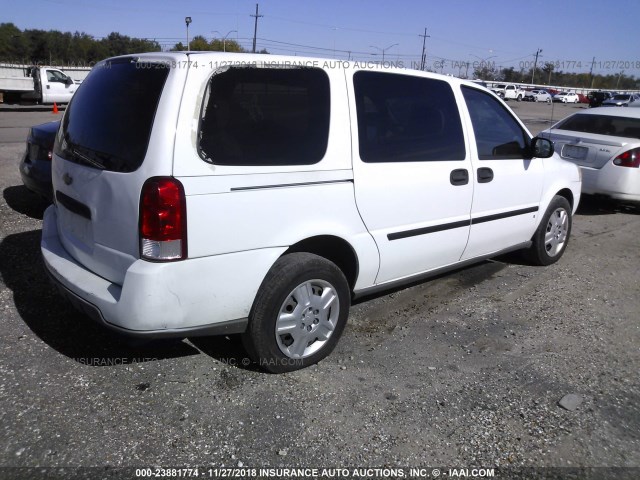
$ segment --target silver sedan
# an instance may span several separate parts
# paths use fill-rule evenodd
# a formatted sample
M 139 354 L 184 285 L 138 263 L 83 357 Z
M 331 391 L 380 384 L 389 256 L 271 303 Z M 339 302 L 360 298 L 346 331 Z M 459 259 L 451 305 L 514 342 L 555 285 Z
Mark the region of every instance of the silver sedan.
M 600 107 L 573 114 L 544 131 L 539 135 L 554 141 L 556 151 L 562 158 L 578 165 L 582 173 L 582 192 L 586 194 L 601 194 L 620 200 L 640 202 L 640 109 L 615 109 Z
M 635 94 L 616 94 L 611 99 L 605 100 L 602 104 L 602 106 L 624 106 L 624 107 L 632 105 L 637 107 L 640 102 L 640 97 Z

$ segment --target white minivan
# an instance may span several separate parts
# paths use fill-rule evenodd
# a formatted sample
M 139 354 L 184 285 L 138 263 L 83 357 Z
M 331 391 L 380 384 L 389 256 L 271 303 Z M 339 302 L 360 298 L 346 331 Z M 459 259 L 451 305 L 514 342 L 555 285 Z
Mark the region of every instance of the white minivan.
M 97 65 L 79 88 L 66 111 L 55 141 L 53 168 L 54 204 L 45 213 L 41 244 L 46 268 L 62 292 L 86 315 L 120 332 L 146 337 L 242 334 L 248 354 L 262 367 L 273 372 L 291 371 L 317 362 L 331 352 L 345 326 L 351 299 L 521 248 L 534 264 L 547 265 L 559 260 L 568 243 L 572 216 L 578 205 L 581 184 L 578 167 L 555 156 L 549 139 L 533 139 L 522 123 L 496 95 L 470 82 L 425 72 L 321 59 L 262 55 L 192 52 L 188 53 L 154 53 L 108 59 Z

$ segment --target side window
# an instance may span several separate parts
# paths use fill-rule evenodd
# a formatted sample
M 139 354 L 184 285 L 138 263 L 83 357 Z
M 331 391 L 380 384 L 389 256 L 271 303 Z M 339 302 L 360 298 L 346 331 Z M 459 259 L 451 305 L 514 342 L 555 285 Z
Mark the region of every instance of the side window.
M 508 159 L 524 159 L 529 142 L 528 136 L 509 112 L 492 96 L 479 90 L 468 87 L 461 87 L 469 112 L 474 131 L 479 158 L 481 160 Z
M 359 151 L 361 159 L 365 162 L 400 162 L 464 160 L 466 155 L 464 139 L 459 113 L 453 92 L 449 84 L 444 81 L 399 74 L 361 71 L 354 74 L 354 82 L 359 138 Z
M 309 165 L 319 162 L 324 156 L 327 149 L 330 117 L 330 92 L 328 75 L 320 69 L 306 68 L 230 68 L 211 77 L 203 105 L 198 138 L 199 154 L 204 161 L 219 165 Z
M 67 78 L 67 76 L 62 73 L 58 71 L 52 70 L 46 70 L 47 78 L 49 82 L 54 82 L 65 83 Z

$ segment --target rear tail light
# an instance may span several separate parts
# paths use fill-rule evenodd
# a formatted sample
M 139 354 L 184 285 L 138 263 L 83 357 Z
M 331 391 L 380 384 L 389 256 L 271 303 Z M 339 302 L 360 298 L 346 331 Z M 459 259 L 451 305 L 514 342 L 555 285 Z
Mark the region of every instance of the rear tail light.
M 186 202 L 183 185 L 173 177 L 154 177 L 146 181 L 142 188 L 140 203 L 140 243 L 141 257 L 148 260 L 159 261 L 173 261 L 187 258 L 186 223 Z
M 636 148 L 625 152 L 616 157 L 613 161 L 615 165 L 624 167 L 639 168 L 640 166 L 640 148 Z

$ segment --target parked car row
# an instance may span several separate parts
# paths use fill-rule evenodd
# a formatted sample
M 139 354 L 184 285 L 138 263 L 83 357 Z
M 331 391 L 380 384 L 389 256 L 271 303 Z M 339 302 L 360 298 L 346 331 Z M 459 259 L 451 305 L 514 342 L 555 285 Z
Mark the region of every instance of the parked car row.
M 574 103 L 588 103 L 590 107 L 609 106 L 620 106 L 624 107 L 631 106 L 640 106 L 640 95 L 632 93 L 617 94 L 604 91 L 595 91 L 585 95 L 572 92 L 552 91 L 537 89 L 525 91 L 523 101 L 543 102 Z
M 590 107 L 607 106 L 640 106 L 640 94 L 634 93 L 627 93 L 604 91 L 593 91 L 587 94 L 580 93 L 573 91 L 561 91 L 550 87 L 546 89 L 521 88 L 520 86 L 513 84 L 495 84 L 491 86 L 481 83 L 488 88 L 505 101 L 512 99 L 519 101 L 541 102 L 545 102 L 549 103 L 553 102 L 574 104 L 581 103 L 589 104 Z

